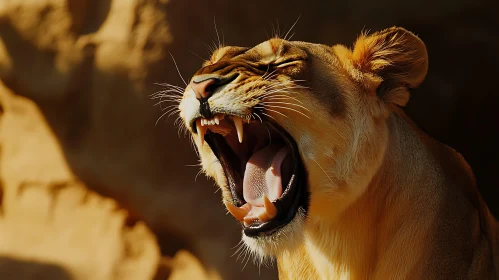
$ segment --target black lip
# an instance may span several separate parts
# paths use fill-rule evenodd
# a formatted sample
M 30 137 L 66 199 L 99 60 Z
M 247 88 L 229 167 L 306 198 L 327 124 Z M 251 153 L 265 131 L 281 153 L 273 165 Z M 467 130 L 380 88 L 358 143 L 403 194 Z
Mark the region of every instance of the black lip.
M 294 165 L 292 174 L 290 180 L 281 197 L 274 202 L 278 210 L 277 216 L 273 219 L 267 222 L 247 227 L 242 226 L 245 235 L 251 237 L 266 235 L 270 235 L 291 222 L 301 207 L 306 213 L 309 203 L 309 194 L 307 188 L 307 173 L 302 160 L 299 154 L 297 144 L 290 135 L 286 131 L 270 121 L 265 120 L 265 124 L 268 125 L 278 132 L 291 148 Z M 227 179 L 233 202 L 236 206 L 240 206 L 244 203 L 238 198 L 242 196 L 242 189 L 238 189 L 237 186 L 242 186 L 242 177 L 237 168 L 231 168 L 231 157 L 236 157 L 229 148 L 222 145 L 228 145 L 222 135 L 211 133 L 205 134 L 205 140 L 208 144 L 215 155 L 219 160 L 222 166 Z M 220 156 L 223 148 L 224 156 Z

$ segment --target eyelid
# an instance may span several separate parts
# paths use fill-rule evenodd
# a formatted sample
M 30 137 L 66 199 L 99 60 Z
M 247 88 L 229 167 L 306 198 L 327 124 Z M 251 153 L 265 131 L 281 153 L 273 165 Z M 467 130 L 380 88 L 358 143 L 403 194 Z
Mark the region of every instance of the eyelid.
M 290 66 L 294 64 L 296 64 L 302 61 L 303 60 L 298 60 L 294 59 L 296 60 L 290 60 L 281 62 L 277 64 L 275 64 L 275 67 L 278 68 L 282 68 Z

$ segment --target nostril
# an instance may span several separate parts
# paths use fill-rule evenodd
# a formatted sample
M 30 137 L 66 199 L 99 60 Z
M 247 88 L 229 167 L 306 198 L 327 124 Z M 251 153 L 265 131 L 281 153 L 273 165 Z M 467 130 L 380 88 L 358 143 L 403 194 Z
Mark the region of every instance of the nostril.
M 209 85 L 205 88 L 205 92 L 207 96 L 211 96 L 215 91 L 219 85 L 216 81 L 215 83 Z
M 216 83 L 218 79 L 206 79 L 201 81 L 197 81 L 197 83 L 194 79 L 191 83 L 191 87 L 192 89 L 195 93 L 197 98 L 200 99 L 205 99 L 210 97 L 214 92 L 218 86 Z
M 207 99 L 213 95 L 217 90 L 220 87 L 230 83 L 235 79 L 236 79 L 239 74 L 238 73 L 234 73 L 229 75 L 224 76 L 220 76 L 215 74 L 211 74 L 199 75 L 193 77 L 190 85 L 199 100 L 203 99 Z

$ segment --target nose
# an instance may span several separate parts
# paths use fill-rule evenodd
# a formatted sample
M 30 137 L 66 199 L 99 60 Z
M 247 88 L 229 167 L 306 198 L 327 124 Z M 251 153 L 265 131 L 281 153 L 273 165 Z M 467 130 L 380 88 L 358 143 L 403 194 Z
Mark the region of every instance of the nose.
M 214 92 L 218 86 L 222 85 L 222 79 L 218 78 L 217 76 L 209 75 L 204 75 L 200 76 L 195 76 L 192 80 L 190 84 L 191 89 L 193 90 L 196 95 L 197 100 L 205 100 L 209 98 Z

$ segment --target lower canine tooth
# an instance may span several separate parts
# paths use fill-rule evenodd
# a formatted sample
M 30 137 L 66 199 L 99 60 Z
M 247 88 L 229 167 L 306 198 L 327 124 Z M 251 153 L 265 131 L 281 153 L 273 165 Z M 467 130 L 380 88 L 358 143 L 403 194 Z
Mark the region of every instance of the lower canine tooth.
M 277 209 L 275 205 L 270 201 L 266 195 L 265 194 L 263 198 L 264 202 L 265 212 L 268 214 L 269 220 L 274 218 L 277 214 Z
M 248 204 L 246 204 L 240 207 L 238 207 L 227 201 L 224 201 L 224 203 L 227 209 L 231 214 L 233 216 L 238 220 L 240 221 L 244 221 L 245 216 L 247 215 L 250 210 L 250 205 Z

